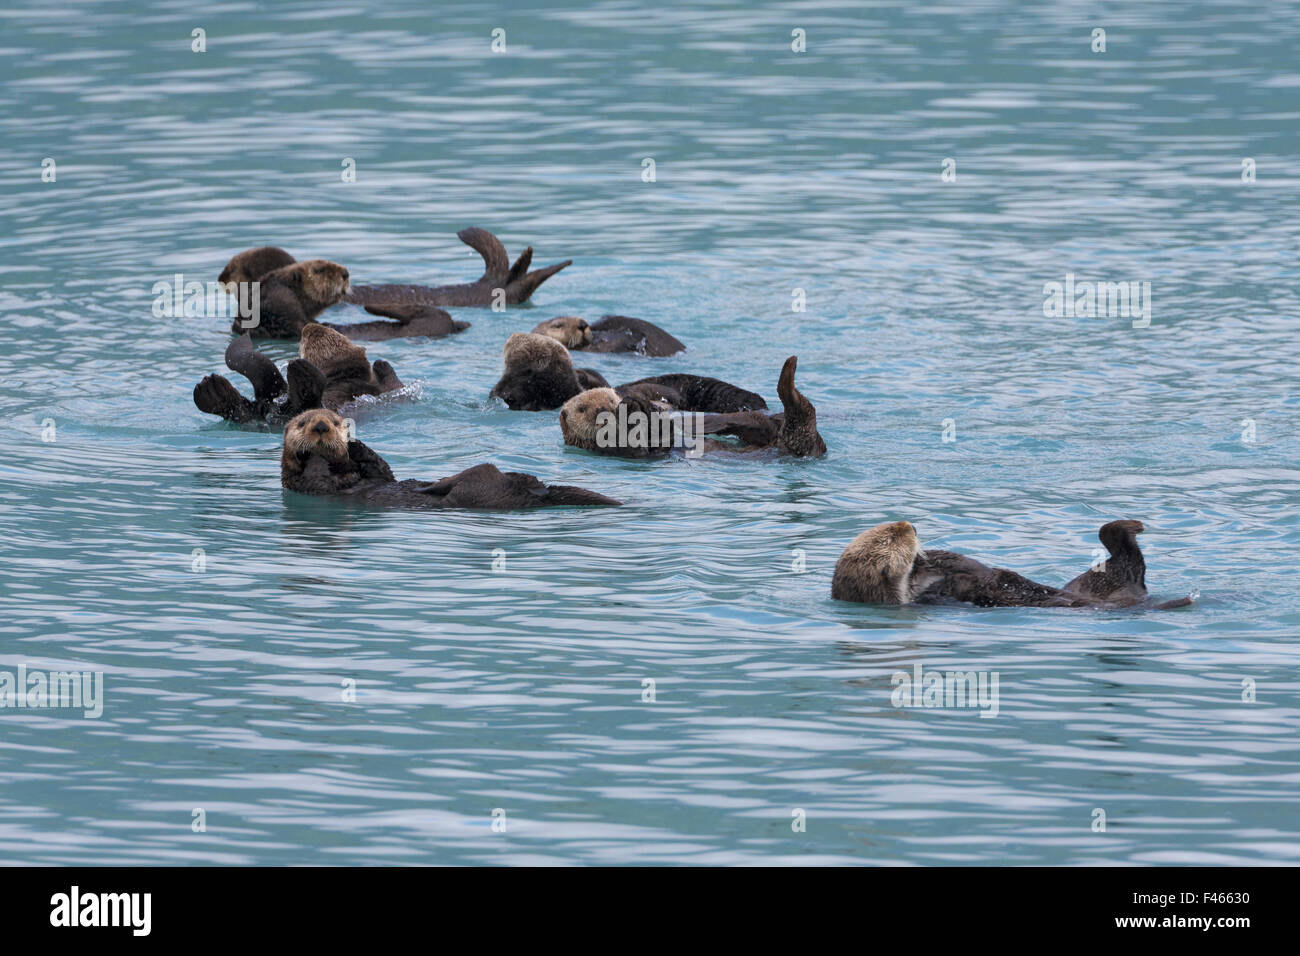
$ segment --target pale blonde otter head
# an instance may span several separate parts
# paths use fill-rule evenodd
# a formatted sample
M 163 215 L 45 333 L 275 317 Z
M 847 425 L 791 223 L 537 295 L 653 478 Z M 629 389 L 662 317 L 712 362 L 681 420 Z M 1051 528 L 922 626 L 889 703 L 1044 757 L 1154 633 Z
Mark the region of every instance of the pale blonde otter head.
M 328 375 L 346 369 L 364 375 L 370 373 L 370 365 L 364 348 L 354 343 L 337 330 L 315 323 L 309 323 L 303 327 L 300 339 L 299 355 Z
M 286 251 L 277 247 L 265 246 L 243 251 L 232 258 L 220 274 L 218 281 L 232 294 L 237 294 L 237 288 L 240 283 L 249 283 L 259 280 L 269 272 L 294 263 L 294 258 Z
M 596 436 L 601 424 L 598 417 L 604 412 L 616 414 L 620 398 L 613 388 L 598 388 L 585 391 L 569 399 L 560 409 L 560 423 L 566 444 L 587 448 L 595 448 Z
M 881 604 L 904 604 L 912 601 L 911 578 L 914 562 L 922 553 L 915 529 L 909 522 L 899 521 L 878 525 L 856 537 L 846 548 L 837 562 L 832 583 L 832 596 L 839 599 Z
M 576 316 L 560 316 L 541 323 L 534 328 L 533 333 L 548 336 L 555 339 L 569 349 L 582 349 L 591 343 L 592 339 L 591 329 L 586 320 Z
M 348 429 L 342 417 L 330 410 L 319 408 L 306 411 L 293 418 L 285 427 L 282 460 L 282 471 L 287 474 L 300 473 L 306 460 L 313 454 L 319 454 L 328 461 L 335 462 L 346 460 L 348 456 Z
M 537 371 L 542 371 L 552 367 L 558 363 L 564 366 L 572 366 L 567 350 L 560 342 L 548 336 L 532 333 L 513 333 L 507 340 L 503 349 L 504 363 L 507 369 L 530 367 Z
M 305 299 L 321 306 L 328 306 L 339 302 L 350 290 L 350 279 L 348 271 L 343 265 L 326 260 L 308 260 L 283 267 L 269 274 L 267 278 L 282 282 L 298 290 Z

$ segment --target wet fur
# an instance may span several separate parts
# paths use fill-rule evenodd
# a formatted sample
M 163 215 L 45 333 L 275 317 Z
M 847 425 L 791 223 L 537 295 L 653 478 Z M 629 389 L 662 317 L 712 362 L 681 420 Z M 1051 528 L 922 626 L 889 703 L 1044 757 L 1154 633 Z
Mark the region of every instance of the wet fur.
M 305 410 L 322 407 L 338 412 L 363 395 L 380 395 L 400 389 L 403 385 L 390 364 L 381 360 L 370 364 L 364 350 L 336 331 L 314 324 L 308 324 L 300 344 L 300 358 L 291 361 L 283 376 L 271 360 L 256 350 L 246 334 L 232 342 L 225 354 L 227 367 L 249 379 L 254 389 L 254 400 L 245 399 L 223 375 L 207 375 L 194 389 L 194 403 L 200 410 L 239 424 L 253 423 L 282 424 Z
M 633 353 L 654 357 L 669 356 L 686 350 L 684 344 L 662 329 L 644 320 L 626 316 L 607 315 L 591 325 L 578 316 L 561 316 L 539 324 L 532 332 L 551 336 L 571 350 L 605 353 Z
M 336 496 L 371 505 L 426 510 L 448 508 L 515 510 L 568 505 L 621 505 L 617 500 L 574 486 L 547 486 L 533 475 L 501 472 L 492 464 L 481 464 L 439 481 L 397 480 L 386 462 L 364 443 L 348 439 L 346 425 L 338 415 L 322 408 L 302 413 L 286 425 L 281 462 L 282 487 L 305 494 Z
M 833 599 L 889 604 L 916 602 L 926 604 L 961 602 L 986 607 L 1126 607 L 1142 602 L 1147 596 L 1144 580 L 1145 563 L 1135 537 L 1143 528 L 1141 521 L 1121 520 L 1105 524 L 1098 534 L 1112 555 L 1105 571 L 1087 571 L 1061 588 L 1037 583 L 1011 570 L 988 566 L 968 556 L 944 550 L 917 550 L 908 569 L 900 571 L 899 563 L 907 549 L 900 546 L 893 550 L 883 544 L 904 522 L 877 526 L 854 540 L 840 557 L 832 583 Z M 1179 607 L 1192 602 L 1184 598 L 1156 605 L 1157 610 Z

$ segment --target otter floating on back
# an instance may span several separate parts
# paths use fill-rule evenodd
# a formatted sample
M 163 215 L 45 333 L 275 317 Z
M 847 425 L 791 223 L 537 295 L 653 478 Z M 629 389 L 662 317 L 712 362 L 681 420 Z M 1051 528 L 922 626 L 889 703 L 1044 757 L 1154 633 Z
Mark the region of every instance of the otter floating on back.
M 642 458 L 668 455 L 673 449 L 685 449 L 689 458 L 710 451 L 752 452 L 769 449 L 794 457 L 822 457 L 828 448 L 817 430 L 816 408 L 794 385 L 797 357 L 791 355 L 783 365 L 777 386 L 784 410 L 771 416 L 760 410 L 681 416 L 672 414 L 684 409 L 663 398 L 664 388 L 646 384 L 647 380 L 617 389 L 599 388 L 583 391 L 562 405 L 559 418 L 565 444 L 615 456 Z M 709 435 L 725 435 L 740 439 L 740 445 L 705 438 Z M 667 390 L 689 405 L 680 390 Z M 688 387 L 686 395 L 696 402 L 709 403 L 693 395 Z
M 361 396 L 379 396 L 404 387 L 391 364 L 380 359 L 371 364 L 364 350 L 334 329 L 311 323 L 303 328 L 298 358 L 290 362 L 283 375 L 270 359 L 255 350 L 247 334 L 233 341 L 224 353 L 227 367 L 245 376 L 254 387 L 254 400 L 243 397 L 226 377 L 212 373 L 194 387 L 194 401 L 199 410 L 241 424 L 256 422 L 279 425 L 306 410 L 322 407 L 335 411 L 347 410 Z
M 567 349 L 553 337 L 536 333 L 513 333 L 503 347 L 504 373 L 490 394 L 501 399 L 512 409 L 531 411 L 556 409 L 586 389 L 610 387 L 602 375 L 592 369 L 575 369 Z M 762 396 L 714 378 L 684 374 L 671 374 L 641 379 L 615 387 L 620 395 L 639 397 L 663 403 L 679 411 L 736 412 L 767 408 Z
M 554 338 L 570 350 L 603 353 L 632 353 L 653 357 L 671 356 L 685 350 L 684 344 L 662 329 L 645 320 L 619 315 L 607 315 L 591 325 L 578 316 L 559 316 L 539 324 L 531 331 Z
M 302 327 L 326 308 L 343 301 L 363 306 L 369 313 L 397 321 L 331 326 L 356 340 L 379 340 L 399 337 L 442 336 L 467 329 L 470 323 L 454 320 L 442 307 L 487 307 L 500 300 L 507 304 L 522 304 L 549 277 L 571 264 L 571 260 L 528 272 L 533 252 L 529 246 L 512 267 L 501 241 L 488 231 L 471 226 L 457 235 L 484 258 L 486 272 L 474 283 L 434 287 L 404 284 L 350 286 L 348 272 L 343 266 L 322 259 L 299 264 L 287 251 L 270 245 L 247 250 L 232 257 L 218 280 L 227 285 L 258 281 L 261 285 L 259 325 L 247 329 L 238 319 L 232 329 L 237 334 L 247 331 L 255 337 L 296 338 Z
M 985 607 L 1087 607 L 1116 608 L 1132 606 L 1146 600 L 1145 562 L 1135 537 L 1145 529 L 1139 520 L 1116 520 L 1103 525 L 1098 535 L 1111 554 L 1102 571 L 1087 571 L 1060 588 L 1039 584 L 1007 569 L 990 567 L 964 555 L 942 550 L 922 551 L 913 525 L 903 521 L 879 525 L 857 536 L 845 549 L 836 564 L 830 593 L 833 599 L 874 604 L 944 603 L 963 602 Z M 1160 610 L 1192 604 L 1191 598 L 1181 598 L 1155 605 Z
M 534 476 L 522 473 L 502 473 L 492 464 L 481 464 L 439 481 L 397 480 L 388 464 L 364 443 L 350 439 L 343 419 L 331 410 L 317 409 L 298 414 L 285 428 L 281 467 L 282 487 L 305 494 L 326 495 L 369 505 L 425 510 L 449 508 L 496 510 L 517 510 L 559 506 L 618 506 L 620 501 L 576 486 L 547 486 Z

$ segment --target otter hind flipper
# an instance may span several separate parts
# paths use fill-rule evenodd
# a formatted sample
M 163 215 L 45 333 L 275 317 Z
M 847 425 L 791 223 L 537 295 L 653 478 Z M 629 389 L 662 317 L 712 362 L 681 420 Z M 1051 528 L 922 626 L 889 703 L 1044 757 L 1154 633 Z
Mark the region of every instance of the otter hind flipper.
M 1068 582 L 1063 588 L 1070 593 L 1098 600 L 1130 604 L 1139 602 L 1146 597 L 1145 574 L 1145 560 L 1136 537 L 1145 530 L 1143 523 L 1129 518 L 1106 523 L 1098 530 L 1098 539 L 1106 548 L 1109 556 L 1100 568 L 1092 568 Z
M 458 232 L 458 238 L 477 252 L 484 259 L 485 271 L 479 282 L 502 280 L 510 274 L 510 263 L 504 246 L 496 236 L 486 230 L 476 227 L 469 227 Z
M 531 263 L 533 254 L 533 249 L 530 245 L 520 255 L 514 264 L 512 265 L 506 278 L 506 283 L 507 287 L 511 284 L 527 274 L 528 269 Z
M 251 421 L 258 416 L 255 405 L 237 391 L 231 383 L 223 376 L 215 374 L 206 375 L 193 389 L 193 398 L 196 408 L 205 413 L 215 415 L 232 422 L 241 424 Z
M 246 333 L 231 341 L 225 352 L 224 359 L 227 367 L 248 379 L 253 386 L 255 399 L 259 403 L 269 403 L 285 393 L 287 388 L 285 380 L 275 363 L 253 346 L 251 337 Z
M 799 457 L 821 457 L 827 453 L 827 446 L 817 430 L 815 406 L 795 388 L 795 373 L 797 366 L 797 356 L 790 356 L 784 364 L 778 382 L 778 393 L 783 405 L 784 415 L 780 428 L 778 446 L 782 452 Z
M 286 405 L 285 412 L 290 415 L 296 415 L 304 411 L 322 407 L 324 393 L 328 383 L 324 373 L 309 361 L 300 358 L 290 361 L 287 370 L 289 396 Z
M 572 264 L 572 260 L 565 261 L 530 272 L 506 286 L 507 303 L 512 304 L 519 304 L 527 301 L 540 285 L 552 276 Z

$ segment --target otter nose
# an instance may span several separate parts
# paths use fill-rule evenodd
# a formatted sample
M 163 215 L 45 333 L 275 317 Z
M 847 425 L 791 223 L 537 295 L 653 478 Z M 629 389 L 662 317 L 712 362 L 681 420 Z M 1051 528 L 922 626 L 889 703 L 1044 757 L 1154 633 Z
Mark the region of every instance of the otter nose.
M 313 427 L 312 431 L 317 434 L 325 434 L 330 431 L 330 427 L 328 423 L 324 421 L 318 421 Z
M 342 277 L 345 281 L 349 279 L 349 273 L 347 269 L 342 269 Z

